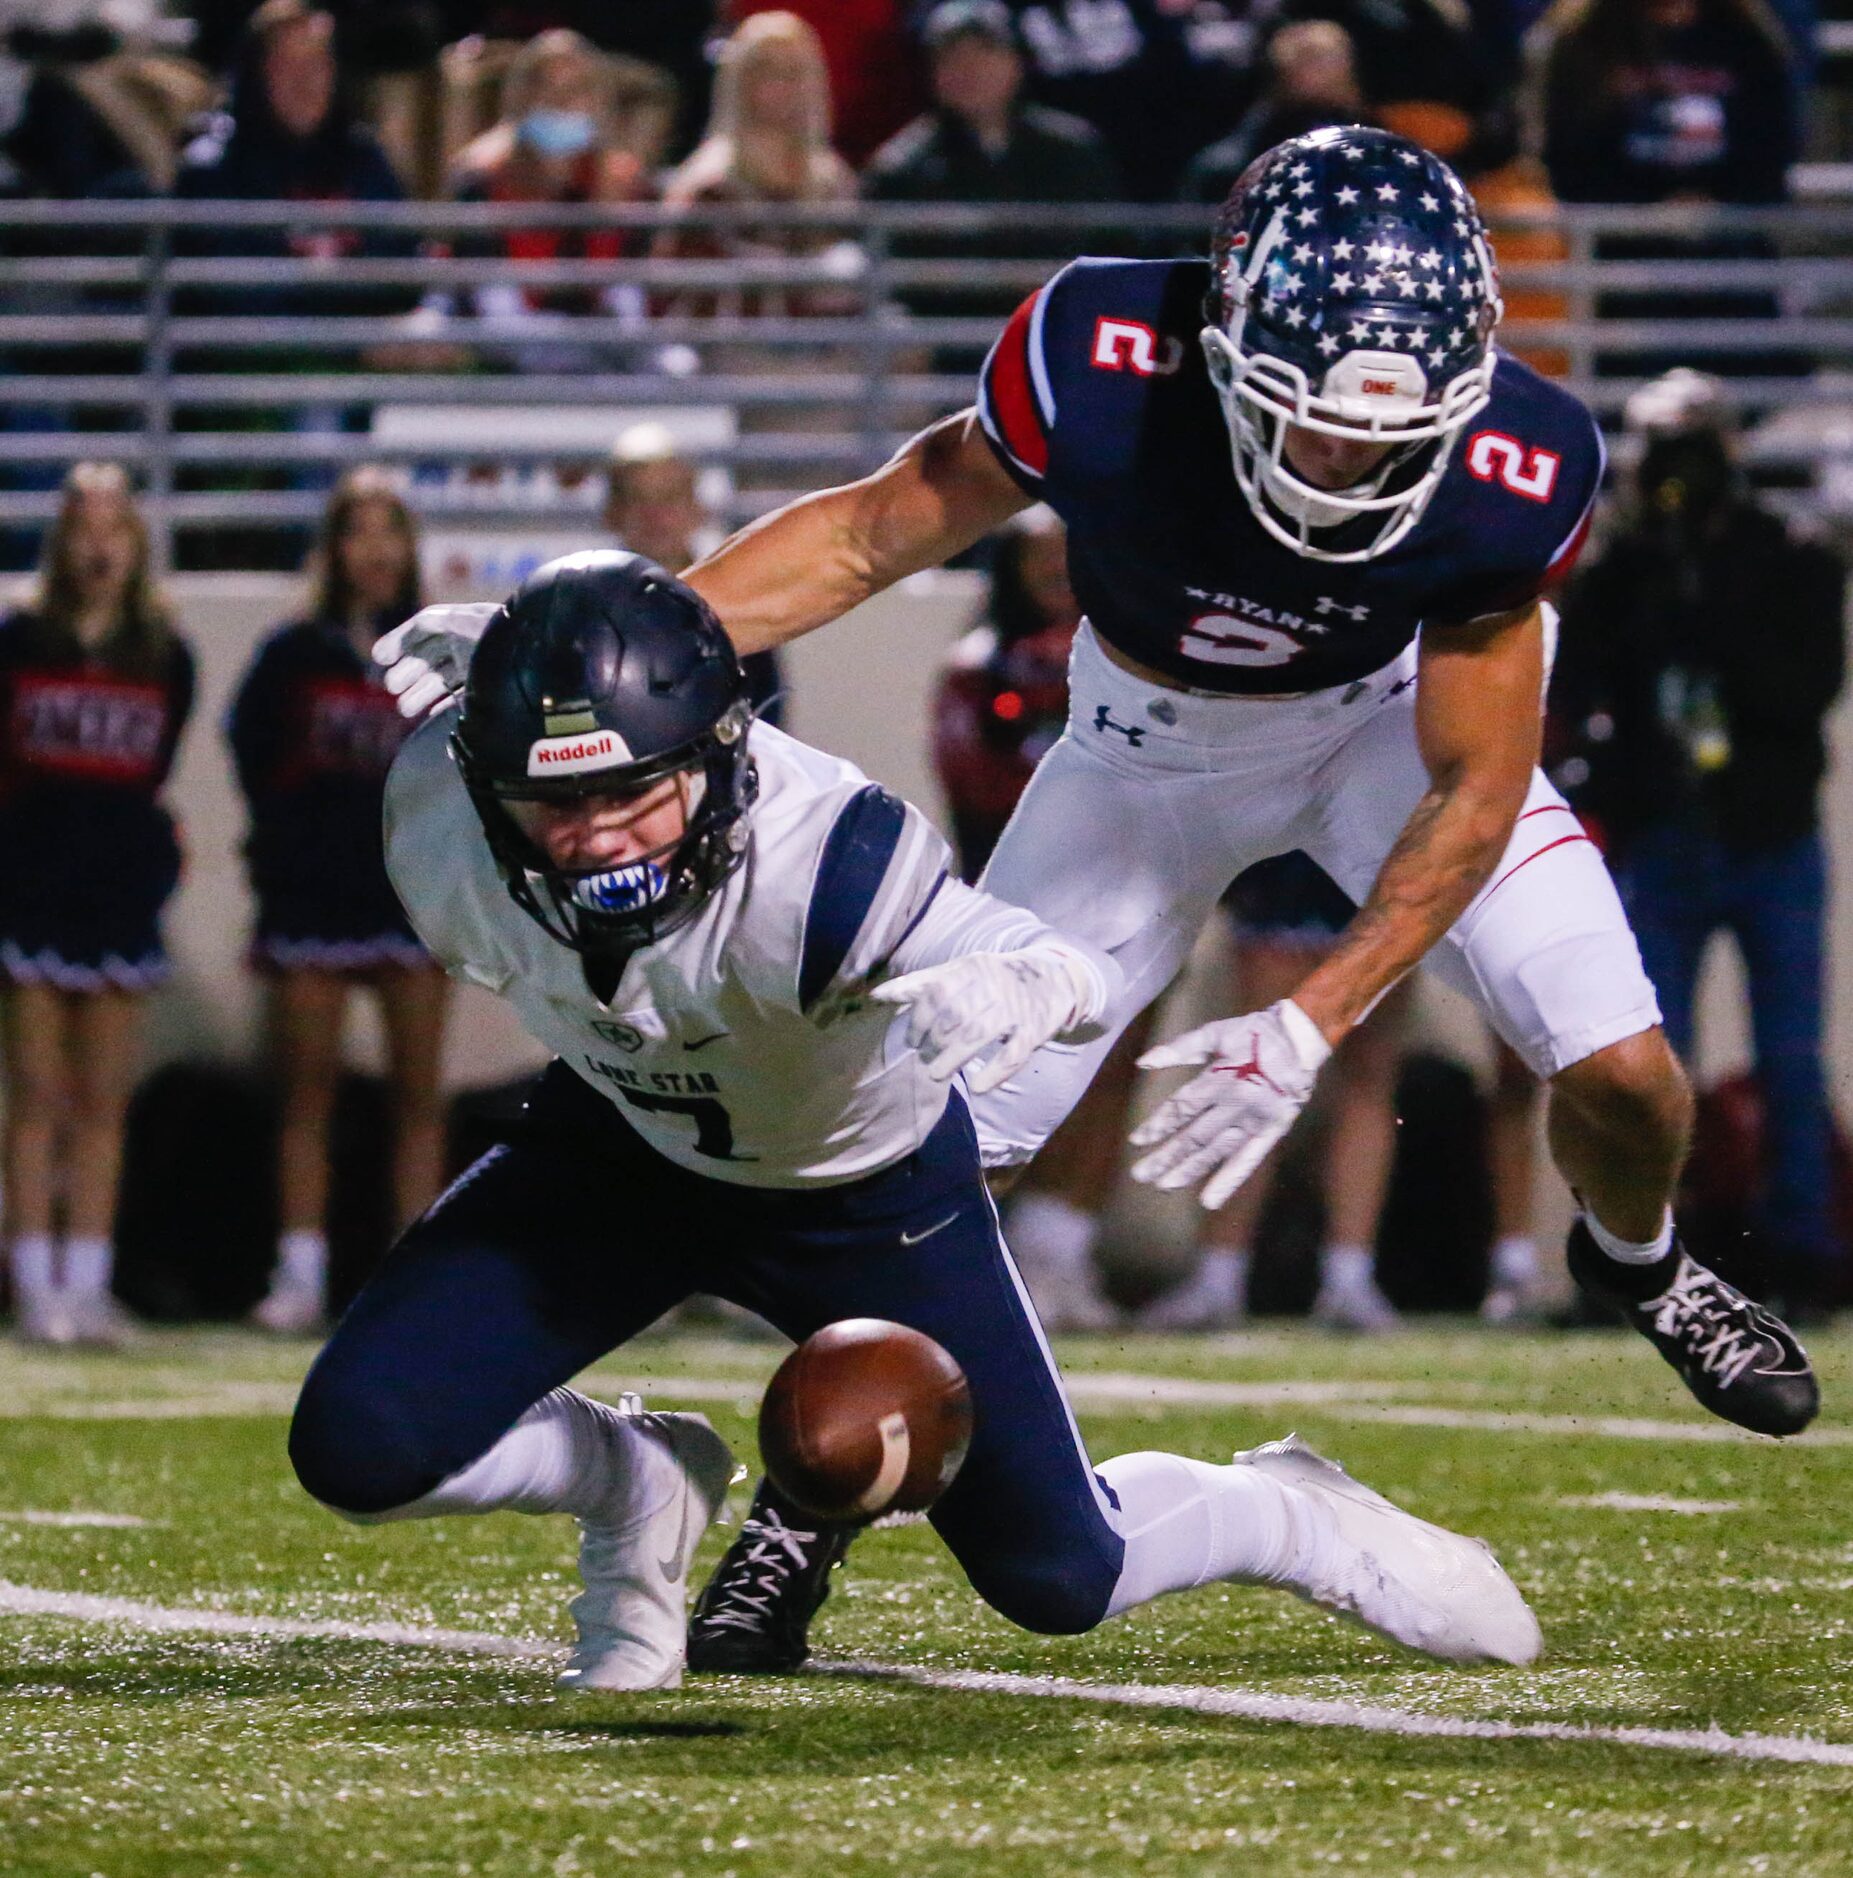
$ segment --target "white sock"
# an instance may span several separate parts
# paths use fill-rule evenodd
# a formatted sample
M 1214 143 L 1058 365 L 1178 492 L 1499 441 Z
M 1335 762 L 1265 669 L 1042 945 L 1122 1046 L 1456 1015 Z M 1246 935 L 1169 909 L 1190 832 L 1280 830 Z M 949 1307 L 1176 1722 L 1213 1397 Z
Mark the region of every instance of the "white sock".
M 1584 1208 L 1583 1219 L 1599 1248 L 1609 1257 L 1624 1264 L 1643 1265 L 1655 1263 L 1665 1256 L 1671 1247 L 1674 1229 L 1671 1208 L 1666 1209 L 1660 1231 L 1654 1240 L 1643 1242 L 1634 1242 L 1619 1238 L 1603 1225 L 1592 1210 Z
M 54 1290 L 54 1243 L 49 1233 L 22 1233 L 13 1238 L 10 1250 L 10 1268 L 12 1284 L 18 1300 L 29 1295 L 42 1296 Z
M 1172 1454 L 1148 1451 L 1114 1457 L 1097 1470 L 1118 1498 L 1125 1557 L 1107 1612 L 1113 1616 L 1162 1594 L 1225 1579 L 1276 1584 L 1295 1571 L 1307 1542 L 1298 1508 L 1282 1484 L 1255 1468 L 1208 1464 Z
M 113 1268 L 113 1247 L 109 1238 L 99 1235 L 67 1236 L 63 1246 L 63 1284 L 66 1291 L 81 1298 L 99 1297 L 109 1289 Z
M 273 1283 L 281 1281 L 293 1285 L 320 1291 L 325 1284 L 328 1256 L 326 1235 L 316 1228 L 292 1228 L 284 1231 L 279 1238 Z
M 1058 1196 L 1031 1190 L 1013 1201 L 1007 1221 L 1006 1238 L 1015 1259 L 1026 1275 L 1043 1273 L 1090 1278 L 1092 1254 L 1101 1229 L 1099 1217 Z
M 621 1521 L 627 1497 L 643 1505 L 660 1497 L 649 1491 L 659 1470 L 675 1464 L 662 1444 L 642 1434 L 611 1406 L 561 1387 L 539 1400 L 488 1450 L 413 1503 L 356 1519 L 362 1524 L 501 1510 L 538 1514 L 561 1512 L 608 1519 L 616 1506 Z
M 1193 1288 L 1213 1298 L 1228 1310 L 1238 1313 L 1245 1309 L 1251 1259 L 1250 1251 L 1246 1248 L 1212 1244 L 1206 1248 L 1192 1283 Z
M 1320 1288 L 1335 1292 L 1353 1292 L 1369 1289 L 1373 1282 L 1374 1252 L 1370 1247 L 1354 1244 L 1333 1244 L 1323 1248 L 1320 1255 Z
M 1522 1288 L 1534 1282 L 1538 1274 L 1538 1254 L 1535 1240 L 1528 1234 L 1509 1234 L 1499 1237 L 1492 1248 L 1490 1260 L 1490 1274 L 1494 1287 Z

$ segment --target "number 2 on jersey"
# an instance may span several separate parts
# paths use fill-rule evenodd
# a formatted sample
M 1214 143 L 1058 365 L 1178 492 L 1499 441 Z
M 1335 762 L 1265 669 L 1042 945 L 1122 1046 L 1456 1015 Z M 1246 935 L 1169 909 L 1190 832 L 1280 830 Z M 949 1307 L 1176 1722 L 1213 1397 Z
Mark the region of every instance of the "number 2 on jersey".
M 1470 475 L 1484 482 L 1498 482 L 1502 487 L 1530 500 L 1542 503 L 1549 502 L 1562 461 L 1560 454 L 1534 446 L 1529 448 L 1503 432 L 1488 430 L 1475 434 L 1468 444 L 1465 462 Z

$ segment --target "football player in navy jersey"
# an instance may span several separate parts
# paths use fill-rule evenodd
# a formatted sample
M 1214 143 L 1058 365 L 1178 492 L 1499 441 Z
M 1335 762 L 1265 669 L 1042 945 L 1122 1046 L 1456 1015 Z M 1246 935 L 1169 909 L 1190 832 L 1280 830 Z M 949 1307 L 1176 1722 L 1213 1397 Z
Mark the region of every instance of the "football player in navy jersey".
M 966 1101 L 1003 1081 L 1046 1039 L 1087 1037 L 1110 1013 L 1119 973 L 1106 956 L 949 877 L 947 847 L 920 816 L 841 761 L 753 720 L 742 668 L 713 614 L 689 589 L 637 555 L 595 551 L 542 567 L 481 628 L 458 713 L 439 712 L 408 737 L 387 780 L 387 867 L 418 933 L 449 970 L 499 993 L 556 1056 L 515 1128 L 412 1225 L 344 1317 L 304 1383 L 289 1442 L 299 1479 L 323 1503 L 362 1523 L 512 1510 L 581 1520 L 579 1646 L 562 1682 L 575 1690 L 675 1687 L 685 1664 L 687 1566 L 733 1472 L 726 1444 L 698 1417 L 612 1408 L 565 1385 L 698 1289 L 760 1313 L 794 1340 L 847 1315 L 889 1317 L 941 1340 L 971 1382 L 976 1432 L 958 1475 L 932 1509 L 932 1522 L 993 1609 L 1038 1632 L 1077 1633 L 1159 1595 L 1219 1580 L 1280 1586 L 1443 1660 L 1531 1662 L 1542 1640 L 1523 1598 L 1482 1544 L 1412 1518 L 1289 1436 L 1219 1465 L 1152 1451 L 1091 1463 L 996 1222 Z M 394 659 L 426 629 L 412 621 L 381 642 Z
M 1228 881 L 1263 856 L 1303 848 L 1361 908 L 1341 940 L 1284 1000 L 1148 1051 L 1145 1065 L 1199 1070 L 1137 1128 L 1135 1177 L 1221 1204 L 1293 1121 L 1333 1046 L 1403 976 L 1428 957 L 1549 1085 L 1554 1158 L 1583 1204 L 1568 1247 L 1572 1274 L 1652 1341 L 1707 1409 L 1763 1433 L 1793 1434 L 1814 1418 L 1819 1395 L 1808 1359 L 1786 1327 L 1691 1258 L 1677 1242 L 1668 1201 L 1686 1148 L 1692 1102 L 1609 876 L 1574 816 L 1537 769 L 1543 592 L 1575 558 L 1602 478 L 1603 450 L 1593 419 L 1575 399 L 1492 347 L 1501 301 L 1480 217 L 1450 168 L 1389 132 L 1345 126 L 1282 143 L 1250 166 L 1221 210 L 1209 262 L 1079 259 L 1014 314 L 985 364 L 976 406 L 932 425 L 873 476 L 801 499 L 736 535 L 689 574 L 743 650 L 761 650 L 826 623 L 906 574 L 950 557 L 1036 499 L 1069 523 L 1072 581 L 1088 619 L 1076 641 L 1069 726 L 1032 781 L 984 877 L 987 890 L 1112 953 L 1125 984 L 1099 1041 L 1045 1052 L 976 1109 L 989 1164 L 1026 1162 L 1076 1100 L 1119 1030 L 1170 981 Z

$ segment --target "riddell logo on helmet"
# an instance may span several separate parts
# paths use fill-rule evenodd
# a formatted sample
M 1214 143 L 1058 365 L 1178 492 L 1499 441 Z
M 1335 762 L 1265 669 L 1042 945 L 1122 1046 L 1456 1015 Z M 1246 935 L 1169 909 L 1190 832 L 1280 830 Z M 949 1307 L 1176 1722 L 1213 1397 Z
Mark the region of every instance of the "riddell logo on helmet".
M 527 772 L 529 777 L 586 772 L 628 763 L 634 760 L 632 750 L 616 731 L 605 729 L 592 734 L 539 739 L 532 744 L 528 753 Z

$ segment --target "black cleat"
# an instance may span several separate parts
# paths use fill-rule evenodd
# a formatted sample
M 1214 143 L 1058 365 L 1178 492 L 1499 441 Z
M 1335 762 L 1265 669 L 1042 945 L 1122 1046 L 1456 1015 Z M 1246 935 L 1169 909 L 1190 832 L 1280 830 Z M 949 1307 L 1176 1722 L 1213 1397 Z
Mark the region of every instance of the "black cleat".
M 1566 1246 L 1569 1270 L 1581 1289 L 1610 1307 L 1660 1351 L 1701 1405 L 1720 1417 L 1753 1431 L 1779 1437 L 1799 1433 L 1814 1419 L 1819 1407 L 1819 1387 L 1805 1352 L 1785 1323 L 1687 1254 L 1676 1239 L 1662 1271 L 1650 1267 L 1650 1284 L 1665 1279 L 1652 1297 L 1633 1296 L 1624 1276 L 1631 1270 L 1603 1254 L 1582 1220 L 1576 1221 Z
M 797 1670 L 810 1655 L 809 1625 L 828 1596 L 830 1571 L 843 1560 L 856 1527 L 820 1522 L 801 1512 L 761 1479 L 747 1517 L 698 1598 L 689 1622 L 687 1668 L 695 1673 L 776 1673 Z

